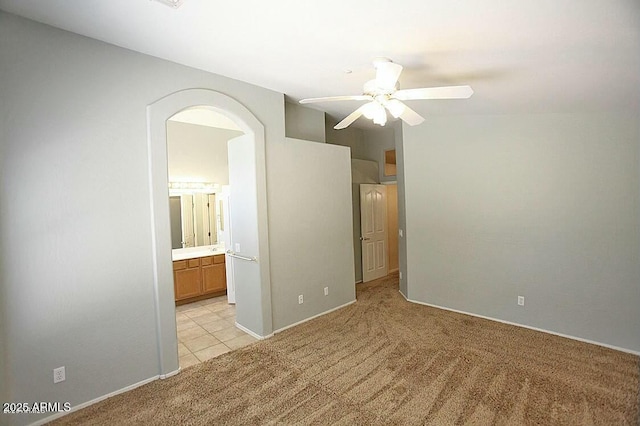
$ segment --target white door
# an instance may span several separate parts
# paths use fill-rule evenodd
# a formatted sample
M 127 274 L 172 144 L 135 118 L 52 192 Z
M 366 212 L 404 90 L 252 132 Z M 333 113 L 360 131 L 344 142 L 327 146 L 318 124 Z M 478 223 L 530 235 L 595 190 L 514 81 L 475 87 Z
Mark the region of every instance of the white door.
M 228 220 L 226 224 L 229 228 L 229 241 L 225 243 L 228 264 L 227 283 L 231 280 L 232 293 L 238 302 L 236 317 L 239 321 L 242 316 L 252 314 L 250 304 L 243 305 L 242 301 L 251 301 L 255 299 L 255 295 L 249 289 L 260 288 L 261 279 L 257 256 L 259 251 L 257 193 L 255 145 L 252 137 L 244 135 L 228 141 L 229 185 Z
M 388 274 L 387 251 L 387 214 L 386 187 L 383 185 L 367 184 L 360 184 L 361 235 L 363 278 L 363 282 L 386 276 Z
M 181 195 L 181 206 L 182 228 L 182 244 L 183 248 L 195 246 L 194 212 L 194 203 L 192 195 Z

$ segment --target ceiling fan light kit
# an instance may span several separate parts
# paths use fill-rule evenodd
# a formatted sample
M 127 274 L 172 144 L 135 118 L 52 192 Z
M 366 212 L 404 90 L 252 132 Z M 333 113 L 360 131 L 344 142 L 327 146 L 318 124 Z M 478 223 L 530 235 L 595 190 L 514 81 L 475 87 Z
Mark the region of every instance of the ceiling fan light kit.
M 387 110 L 395 118 L 399 118 L 411 126 L 421 124 L 425 119 L 401 101 L 412 100 L 445 99 L 467 99 L 474 93 L 469 85 L 426 88 L 420 88 L 399 90 L 398 80 L 403 68 L 401 65 L 397 64 L 386 58 L 376 58 L 373 62 L 376 73 L 376 78 L 365 83 L 362 95 L 338 96 L 301 99 L 300 104 L 352 100 L 369 102 L 361 106 L 333 127 L 338 130 L 346 128 L 363 115 L 380 126 L 384 126 L 387 121 Z
M 369 119 L 372 119 L 374 123 L 384 126 L 387 120 L 385 108 L 379 102 L 373 101 L 363 105 L 362 111 L 364 116 Z

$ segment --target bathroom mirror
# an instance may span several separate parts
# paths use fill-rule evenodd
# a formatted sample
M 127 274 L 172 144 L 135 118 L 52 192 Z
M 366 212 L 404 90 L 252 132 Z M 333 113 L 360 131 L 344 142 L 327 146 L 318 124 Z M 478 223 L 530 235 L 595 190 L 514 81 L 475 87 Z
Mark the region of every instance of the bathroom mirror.
M 169 198 L 172 245 L 172 249 L 212 245 L 217 244 L 218 240 L 217 236 L 216 193 L 184 193 L 180 194 L 172 193 Z

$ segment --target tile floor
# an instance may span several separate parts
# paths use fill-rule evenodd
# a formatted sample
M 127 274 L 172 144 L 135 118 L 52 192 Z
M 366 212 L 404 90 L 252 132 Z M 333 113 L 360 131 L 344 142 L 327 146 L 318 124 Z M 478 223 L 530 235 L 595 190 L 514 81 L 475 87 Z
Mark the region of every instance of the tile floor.
M 176 307 L 176 315 L 178 340 L 179 364 L 182 369 L 197 364 L 235 349 L 240 348 L 256 341 L 256 339 L 235 327 L 235 305 L 228 305 L 226 295 Z

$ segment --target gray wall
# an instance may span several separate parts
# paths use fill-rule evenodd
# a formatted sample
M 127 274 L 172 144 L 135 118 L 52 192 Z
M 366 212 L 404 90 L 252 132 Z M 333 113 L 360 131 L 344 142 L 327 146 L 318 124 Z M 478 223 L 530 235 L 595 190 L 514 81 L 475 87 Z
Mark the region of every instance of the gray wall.
M 7 296 L 5 280 L 2 271 L 4 267 L 2 261 L 0 260 L 0 401 L 5 402 L 11 402 L 10 394 L 9 396 L 7 351 L 8 351 L 7 337 L 8 321 L 9 323 Z M 4 201 L 4 195 L 7 191 L 6 187 L 7 177 L 5 163 L 6 154 L 5 149 L 5 144 L 0 143 L 0 224 L 2 224 L 6 215 L 5 211 L 8 207 Z M 6 243 L 2 237 L 3 228 L 0 226 L 0 259 L 5 259 L 5 254 L 4 247 Z M 4 129 L 6 116 L 0 114 L 0 129 Z M 7 416 L 0 414 L 0 425 L 5 425 L 8 421 Z M 0 99 L 3 99 L 1 90 L 0 92 Z M 4 132 L 0 131 L 0 134 Z M 0 141 L 2 140 L 0 135 Z
M 292 220 L 277 198 L 286 196 L 280 182 L 270 183 L 282 165 L 284 130 L 284 97 L 280 93 L 129 51 L 0 12 L 0 176 L 0 248 L 0 277 L 4 315 L 1 325 L 2 343 L 6 342 L 6 375 L 1 382 L 8 390 L 2 401 L 70 401 L 74 406 L 159 375 L 154 303 L 146 106 L 167 95 L 188 88 L 207 88 L 227 94 L 246 106 L 265 127 L 269 221 L 271 239 L 270 252 L 274 294 L 299 294 L 301 274 L 282 277 L 289 262 L 288 240 L 277 235 Z M 311 254 L 302 256 L 297 270 L 330 270 L 332 265 L 318 265 Z M 68 380 L 55 386 L 52 381 L 52 369 L 65 365 Z M 349 298 L 340 292 L 322 302 L 322 309 Z M 318 313 L 317 306 L 305 303 L 306 312 L 297 311 L 295 320 Z M 44 416 L 12 416 L 13 424 L 26 424 Z M 350 245 L 351 223 L 349 215 L 342 225 Z M 295 318 L 277 318 L 280 327 Z M 283 311 L 278 301 L 274 301 L 274 310 Z M 352 269 L 348 277 L 353 286 Z M 339 270 L 346 275 L 343 263 Z
M 320 111 L 297 104 L 285 102 L 285 136 L 287 137 L 316 142 L 325 142 L 325 116 L 324 112 Z
M 278 93 L 135 53 L 2 13 L 0 17 L 0 116 L 3 120 L 0 140 L 3 147 L 0 239 L 11 248 L 0 261 L 1 280 L 10 303 L 7 307 L 8 375 L 6 379 L 12 401 L 70 401 L 73 405 L 113 392 L 158 374 L 158 353 L 154 312 L 146 116 L 146 106 L 167 94 L 190 87 L 207 87 L 228 93 L 249 107 L 265 125 L 267 142 L 283 138 L 283 96 Z M 66 365 L 67 382 L 53 385 L 52 369 Z M 18 424 L 35 420 L 34 416 L 15 417 Z
M 351 150 L 351 158 L 368 159 L 361 157 L 360 151 L 364 138 L 363 130 L 355 127 L 353 125 L 344 129 L 336 130 L 333 127 L 339 122 L 333 119 L 329 116 L 326 116 L 325 125 L 326 142 L 332 144 L 340 145 L 349 147 Z
M 432 117 L 421 127 L 403 127 L 408 267 L 408 295 L 410 299 L 548 330 L 640 352 L 640 170 L 639 158 L 640 126 L 637 113 L 603 113 Z M 517 295 L 525 296 L 525 307 L 516 306 Z
M 396 176 L 384 176 L 384 166 L 385 162 L 384 153 L 388 150 L 392 150 L 396 148 L 395 132 L 394 130 L 397 125 L 395 121 L 384 127 L 373 129 L 368 129 L 364 130 L 364 140 L 360 152 L 361 158 L 373 160 L 378 163 L 379 176 L 378 180 L 380 183 L 396 181 Z
M 270 217 L 270 242 L 273 247 L 278 247 L 278 257 L 272 257 L 271 268 L 274 331 L 301 320 L 355 300 L 354 270 L 352 234 L 351 185 L 350 159 L 348 149 L 337 146 L 287 138 L 271 146 L 272 154 L 277 160 L 269 164 L 277 173 L 268 174 L 269 186 L 278 190 L 269 193 L 269 202 L 280 207 L 278 217 Z M 298 294 L 304 295 L 304 304 L 298 305 Z M 329 286 L 329 295 L 324 297 L 323 288 Z M 298 287 L 292 288 L 291 283 L 295 283 Z
M 228 185 L 229 177 L 227 151 L 227 141 L 240 135 L 241 131 L 225 129 L 172 121 L 167 121 L 167 150 L 169 165 L 169 177 L 170 181 L 187 177 L 197 177 L 202 179 L 206 182 L 216 183 L 222 185 Z
M 5 285 L 1 273 L 0 274 L 0 401 L 7 402 L 11 402 L 12 400 L 9 395 L 8 382 L 7 384 L 8 377 L 7 370 L 8 364 L 6 359 L 8 347 L 7 342 L 6 332 L 8 321 L 8 317 L 6 313 L 7 296 L 4 290 Z M 4 425 L 8 423 L 8 420 L 5 415 L 0 415 L 0 425 Z M 4 182 L 3 168 L 0 166 L 0 182 Z M 0 239 L 0 259 L 3 258 L 2 239 Z M 2 147 L 0 144 L 0 165 L 2 162 Z M 2 220 L 2 205 L 0 205 L 0 223 Z
M 333 129 L 334 121 L 328 118 L 326 122 L 326 131 L 327 143 L 348 146 L 351 150 L 351 158 L 378 162 L 378 175 L 376 183 L 391 182 L 396 181 L 396 176 L 384 176 L 384 152 L 387 150 L 395 149 L 396 142 L 395 138 L 396 128 L 398 128 L 399 122 L 393 122 L 384 127 L 379 127 L 363 129 L 352 127 L 340 130 Z

